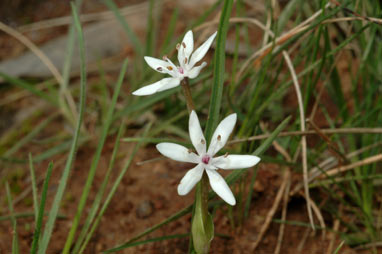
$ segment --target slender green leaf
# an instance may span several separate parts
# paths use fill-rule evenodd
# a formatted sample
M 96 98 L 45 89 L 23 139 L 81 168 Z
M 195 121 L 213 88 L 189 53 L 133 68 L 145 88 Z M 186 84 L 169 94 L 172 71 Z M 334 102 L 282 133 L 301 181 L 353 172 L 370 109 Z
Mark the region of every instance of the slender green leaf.
M 6 193 L 8 201 L 8 205 L 11 217 L 12 226 L 13 230 L 12 249 L 12 254 L 18 254 L 19 252 L 19 245 L 17 229 L 17 223 L 16 219 L 14 215 L 13 201 L 12 200 L 10 189 L 8 182 L 7 181 L 5 185 L 6 189 Z
M 135 147 L 128 160 L 121 171 L 111 188 L 111 189 L 105 200 L 103 205 L 99 212 L 98 216 L 94 222 L 92 227 L 86 238 L 84 243 L 80 250 L 81 254 L 90 240 L 100 221 L 102 217 L 109 205 L 118 187 L 130 166 L 133 159 L 136 154 L 142 143 L 138 143 Z M 145 136 L 146 136 L 151 127 L 152 123 L 151 123 L 145 128 L 144 135 Z
M 214 68 L 213 75 L 213 83 L 208 117 L 205 134 L 207 142 L 210 142 L 213 132 L 216 127 L 219 120 L 219 116 L 222 97 L 223 91 L 224 78 L 225 70 L 225 46 L 226 40 L 229 24 L 229 20 L 232 10 L 233 0 L 226 0 L 223 7 L 218 30 L 216 40 L 216 48 L 214 56 L 213 64 Z
M 43 185 L 41 197 L 41 202 L 38 210 L 38 214 L 37 219 L 35 224 L 35 228 L 33 236 L 33 240 L 31 250 L 31 254 L 33 254 L 37 253 L 38 244 L 40 239 L 40 234 L 43 222 L 43 218 L 45 211 L 45 204 L 48 190 L 49 182 L 53 167 L 53 162 L 49 163 L 45 179 Z
M 32 189 L 33 199 L 34 210 L 35 218 L 35 223 L 37 224 L 38 215 L 38 211 L 39 203 L 37 195 L 37 187 L 36 183 L 35 170 L 34 170 L 32 154 L 30 152 L 29 154 L 29 164 Z
M 81 216 L 87 200 L 96 171 L 100 157 L 101 157 L 103 147 L 109 131 L 109 129 L 113 120 L 113 115 L 114 111 L 121 88 L 124 79 L 128 61 L 126 59 L 121 69 L 120 75 L 116 85 L 111 104 L 108 111 L 106 120 L 103 126 L 102 133 L 94 156 L 92 162 L 86 182 L 80 199 L 76 214 L 73 220 L 71 227 L 63 252 L 63 254 L 69 253 L 71 246 L 75 236 L 76 231 L 80 221 Z
M 74 4 L 71 4 L 72 8 L 72 13 L 73 15 L 79 43 L 81 64 L 80 67 L 81 72 L 80 89 L 79 115 L 77 124 L 73 139 L 73 141 L 68 157 L 66 164 L 59 183 L 58 187 L 47 222 L 45 228 L 42 240 L 40 244 L 38 254 L 45 254 L 47 250 L 53 230 L 53 229 L 57 216 L 60 205 L 66 186 L 69 176 L 71 167 L 75 158 L 77 147 L 78 140 L 80 135 L 80 131 L 83 119 L 85 109 L 86 91 L 86 75 L 85 56 L 85 52 L 83 36 L 76 8 Z
M 106 174 L 97 194 L 93 202 L 93 204 L 85 221 L 83 225 L 79 236 L 78 236 L 74 246 L 72 250 L 73 253 L 78 253 L 81 246 L 88 232 L 89 228 L 95 217 L 100 205 L 110 177 L 110 175 L 114 167 L 115 162 L 117 154 L 120 144 L 121 137 L 124 133 L 125 128 L 126 128 L 125 124 L 121 124 L 116 139 L 112 154 L 108 168 Z

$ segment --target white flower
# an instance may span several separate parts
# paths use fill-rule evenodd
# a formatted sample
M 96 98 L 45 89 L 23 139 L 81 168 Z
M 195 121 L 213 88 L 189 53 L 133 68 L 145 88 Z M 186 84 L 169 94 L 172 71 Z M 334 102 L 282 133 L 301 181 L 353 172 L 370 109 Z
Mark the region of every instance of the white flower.
M 145 86 L 133 92 L 133 95 L 138 95 L 138 96 L 154 94 L 154 93 L 162 91 L 178 86 L 185 77 L 192 79 L 198 76 L 202 68 L 206 66 L 207 62 L 203 62 L 199 67 L 194 65 L 201 60 L 205 56 L 213 41 L 217 33 L 216 32 L 212 35 L 197 49 L 193 52 L 194 45 L 193 34 L 190 29 L 185 35 L 181 44 L 177 44 L 179 66 L 176 66 L 171 60 L 164 56 L 162 60 L 147 56 L 143 57 L 151 68 L 161 73 L 169 74 L 172 78 L 165 78 L 150 85 Z
M 195 163 L 198 165 L 189 170 L 183 178 L 178 186 L 178 195 L 187 195 L 193 187 L 200 181 L 204 170 L 206 170 L 212 189 L 226 202 L 231 205 L 235 205 L 236 203 L 234 196 L 224 179 L 217 171 L 217 169 L 239 169 L 251 167 L 255 165 L 260 161 L 260 157 L 249 155 L 225 155 L 217 157 L 213 157 L 226 143 L 234 127 L 237 118 L 236 114 L 232 114 L 226 117 L 217 127 L 212 137 L 208 150 L 206 150 L 206 141 L 202 132 L 198 118 L 194 110 L 192 111 L 189 120 L 189 133 L 191 141 L 197 152 L 197 154 L 183 146 L 172 143 L 159 143 L 156 147 L 161 154 L 176 161 Z

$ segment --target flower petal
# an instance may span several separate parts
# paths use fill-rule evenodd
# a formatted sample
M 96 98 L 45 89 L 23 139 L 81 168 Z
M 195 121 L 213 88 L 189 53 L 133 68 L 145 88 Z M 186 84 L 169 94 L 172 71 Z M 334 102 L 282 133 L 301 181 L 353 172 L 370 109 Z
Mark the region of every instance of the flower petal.
M 206 141 L 203 134 L 197 115 L 194 110 L 193 110 L 190 115 L 189 122 L 189 133 L 191 141 L 193 145 L 197 151 L 200 156 L 201 156 L 206 153 Z
M 199 61 L 205 56 L 213 41 L 216 36 L 217 32 L 216 32 L 210 36 L 198 49 L 196 49 L 194 53 L 193 53 L 189 62 L 189 68 L 191 68 Z
M 160 87 L 157 91 L 158 92 L 170 89 L 175 87 L 179 85 L 180 83 L 180 79 L 178 78 L 167 78 L 168 80 L 163 84 L 164 85 Z
M 154 83 L 150 85 L 145 86 L 133 92 L 132 94 L 138 96 L 150 95 L 155 93 L 161 91 L 174 87 L 175 82 L 178 82 L 177 86 L 178 85 L 180 81 L 176 78 L 163 78 L 163 79 Z
M 208 64 L 205 62 L 204 61 L 201 65 L 193 67 L 190 71 L 187 72 L 187 77 L 191 79 L 195 78 L 199 75 L 200 71 Z
M 206 170 L 207 174 L 208 174 L 209 180 L 211 187 L 215 192 L 218 196 L 219 196 L 226 202 L 232 206 L 236 204 L 236 201 L 234 196 L 228 185 L 222 176 L 214 170 Z
M 210 156 L 214 156 L 226 143 L 235 125 L 237 119 L 237 115 L 235 114 L 231 114 L 221 121 L 220 123 L 217 127 L 211 139 L 211 143 L 210 144 L 207 152 Z
M 177 190 L 179 195 L 185 195 L 189 193 L 195 185 L 195 184 L 199 182 L 202 176 L 203 172 L 204 169 L 202 164 L 198 164 L 197 166 L 189 170 L 181 180 L 179 185 L 178 186 Z
M 191 30 L 189 30 L 185 35 L 182 42 L 179 46 L 178 53 L 178 59 L 180 66 L 184 67 L 186 63 L 190 60 L 190 56 L 192 52 L 194 47 L 194 43 L 193 34 Z M 187 58 L 187 60 L 184 59 Z
M 222 156 L 214 158 L 212 160 L 211 164 L 218 168 L 225 169 L 239 169 L 248 168 L 253 166 L 257 164 L 260 160 L 260 158 L 256 156 L 250 155 L 229 155 L 227 156 Z
M 172 143 L 160 143 L 156 145 L 157 150 L 163 155 L 169 158 L 177 161 L 194 163 L 198 163 L 200 157 L 195 154 L 196 153 L 191 152 L 185 147 L 178 144 Z
M 158 72 L 168 74 L 172 76 L 176 76 L 176 69 L 175 65 L 172 64 L 167 61 L 162 60 L 155 58 L 147 56 L 144 57 L 144 58 L 147 64 L 153 69 Z

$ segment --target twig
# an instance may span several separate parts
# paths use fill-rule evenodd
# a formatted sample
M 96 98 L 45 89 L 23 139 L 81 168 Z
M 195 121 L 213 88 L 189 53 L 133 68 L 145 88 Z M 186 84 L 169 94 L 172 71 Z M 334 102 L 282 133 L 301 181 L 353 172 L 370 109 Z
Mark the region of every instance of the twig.
M 335 168 L 328 171 L 327 171 L 324 176 L 323 174 L 321 178 L 325 178 L 329 176 L 330 176 L 343 172 L 362 166 L 377 162 L 378 161 L 382 160 L 382 154 L 376 154 L 378 155 L 371 156 L 367 158 L 356 162 L 348 165 Z
M 307 204 L 308 216 L 313 230 L 315 229 L 312 212 L 309 191 L 308 180 L 308 176 L 307 153 L 307 147 L 306 136 L 302 136 L 301 140 L 302 148 L 302 162 L 303 174 L 304 188 Z M 300 123 L 301 131 L 305 131 L 305 118 L 303 102 L 301 94 L 300 88 L 296 74 L 292 63 L 287 52 L 283 50 L 283 55 L 290 70 L 297 97 L 299 107 L 300 119 Z
M 289 172 L 289 176 L 287 180 L 287 184 L 285 190 L 283 198 L 283 205 L 281 219 L 282 221 L 286 221 L 287 211 L 288 203 L 289 199 L 289 195 L 291 183 L 291 175 Z M 274 254 L 279 254 L 281 250 L 282 244 L 285 228 L 285 223 L 281 223 L 277 240 L 277 244 L 275 249 Z M 289 171 L 290 169 L 288 168 L 287 170 Z
M 328 136 L 323 133 L 319 127 L 310 119 L 307 120 L 307 121 L 313 128 L 317 133 L 327 144 L 330 152 L 332 152 L 333 155 L 336 156 L 341 163 L 346 163 L 347 161 L 347 160 L 346 156 L 342 153 L 341 152 L 336 144 L 332 142 Z
M 229 23 L 247 23 L 252 24 L 260 28 L 260 29 L 264 30 L 265 33 L 271 35 L 269 36 L 274 37 L 274 35 L 273 31 L 268 28 L 262 23 L 258 20 L 254 18 L 242 17 L 235 17 L 229 19 Z M 195 28 L 194 29 L 195 32 L 206 28 L 207 27 L 211 26 L 216 25 L 219 23 L 219 20 L 214 20 L 212 21 L 206 22 Z
M 19 41 L 34 53 L 46 66 L 51 72 L 54 77 L 56 78 L 57 82 L 62 84 L 63 80 L 63 79 L 60 73 L 55 66 L 47 56 L 31 41 L 25 36 L 16 30 L 9 26 L 1 22 L 0 23 L 0 30 L 1 30 L 6 33 L 15 38 Z
M 333 163 L 335 163 L 335 159 L 334 157 L 330 157 L 322 162 L 316 167 L 312 168 L 309 172 L 309 177 L 308 179 L 309 183 L 322 174 L 323 174 L 322 169 L 329 169 L 329 167 L 334 167 Z M 382 145 L 382 142 L 377 142 L 377 143 L 367 146 L 355 151 L 350 153 L 345 156 L 348 160 L 365 152 L 369 150 Z M 290 195 L 292 196 L 299 192 L 302 187 L 303 187 L 301 183 L 295 186 L 295 188 L 291 191 Z
M 321 132 L 327 134 L 381 134 L 382 132 L 382 128 L 336 128 L 334 129 L 321 129 Z M 279 133 L 278 137 L 298 136 L 303 135 L 317 135 L 317 133 L 313 130 L 308 130 L 304 131 L 297 131 L 283 132 Z M 260 134 L 262 135 L 258 135 L 247 138 L 231 140 L 232 141 L 227 142 L 228 144 L 232 144 L 250 141 L 261 140 L 265 139 L 271 136 L 269 135 L 271 134 Z
M 287 209 L 289 197 L 290 188 L 291 184 L 291 177 L 290 168 L 286 167 L 285 171 L 288 171 L 288 174 L 287 183 L 283 197 L 283 204 L 281 220 L 286 222 Z M 285 228 L 285 224 L 281 223 L 279 228 L 279 232 L 277 241 L 277 245 L 275 249 L 274 254 L 279 254 L 279 253 L 281 249 L 284 232 Z M 276 150 L 284 157 L 287 162 L 292 162 L 292 160 L 288 152 L 275 140 L 272 143 Z M 260 122 L 260 128 L 261 128 L 263 132 L 267 132 L 264 122 Z
M 261 228 L 257 238 L 251 249 L 253 253 L 263 238 L 267 230 L 268 229 L 273 217 L 276 212 L 279 205 L 288 182 L 288 178 L 290 177 L 290 172 L 285 170 L 284 174 L 283 181 L 278 191 L 275 199 L 271 208 L 267 214 L 264 223 Z
M 306 25 L 310 23 L 311 22 L 316 18 L 321 15 L 322 11 L 322 9 L 315 13 L 309 18 L 297 26 L 290 30 L 286 33 L 280 36 L 275 39 L 275 42 L 271 42 L 257 51 L 248 58 L 242 66 L 238 72 L 236 79 L 236 81 L 240 80 L 241 75 L 245 72 L 244 71 L 249 65 L 252 61 L 259 57 L 261 59 L 269 53 L 274 45 L 280 45 L 291 38 L 292 37 L 302 31 L 306 30 L 309 26 Z M 325 9 L 329 7 L 330 6 L 329 2 L 325 7 Z
M 30 40 L 25 36 L 16 30 L 9 26 L 1 22 L 0 23 L 0 30 L 1 30 L 13 37 L 19 41 L 35 54 L 45 65 L 50 71 L 54 77 L 60 85 L 62 89 L 62 91 L 69 105 L 73 117 L 77 117 L 76 105 L 73 98 L 69 92 L 65 89 L 63 87 L 63 78 L 60 73 L 56 67 L 43 51 L 42 51 Z
M 334 231 L 330 233 L 330 240 L 328 248 L 326 253 L 328 254 L 332 254 L 333 252 L 334 245 L 336 238 L 336 234 L 334 232 L 338 232 L 340 224 L 339 218 L 338 220 L 337 218 L 334 222 L 333 230 Z
M 302 253 L 304 247 L 308 238 L 308 237 L 312 230 L 310 229 L 312 228 L 306 228 L 306 229 L 300 242 L 297 247 L 297 253 Z

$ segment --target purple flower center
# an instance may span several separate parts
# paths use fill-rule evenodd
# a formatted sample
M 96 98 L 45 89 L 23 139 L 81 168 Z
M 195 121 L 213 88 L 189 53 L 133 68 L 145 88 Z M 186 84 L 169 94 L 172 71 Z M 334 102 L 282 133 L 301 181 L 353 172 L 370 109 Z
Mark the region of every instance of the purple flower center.
M 209 155 L 205 155 L 202 157 L 202 161 L 204 164 L 208 164 L 210 160 L 210 156 Z
M 184 74 L 184 69 L 182 67 L 178 67 L 178 69 L 179 73 Z

